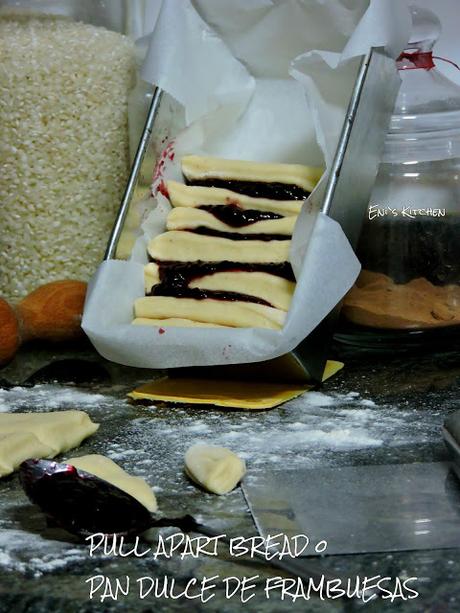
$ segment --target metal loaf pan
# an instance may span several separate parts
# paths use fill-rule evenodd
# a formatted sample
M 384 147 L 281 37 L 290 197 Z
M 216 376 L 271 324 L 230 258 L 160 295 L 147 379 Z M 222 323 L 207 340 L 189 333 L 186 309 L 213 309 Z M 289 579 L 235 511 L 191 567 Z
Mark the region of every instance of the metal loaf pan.
M 400 82 L 394 61 L 377 48 L 373 48 L 362 60 L 353 89 L 331 170 L 322 193 L 317 195 L 315 204 L 321 211 L 340 223 L 352 246 L 356 246 L 383 151 L 384 142 Z M 106 250 L 105 259 L 124 259 L 128 257 L 134 241 L 140 204 L 150 186 L 153 169 L 167 139 L 174 136 L 184 126 L 183 113 L 178 104 L 164 92 L 156 88 L 153 93 L 126 189 Z M 196 369 L 174 369 L 177 374 L 191 373 L 214 377 L 233 377 L 284 381 L 321 382 L 335 324 L 340 308 L 340 303 L 307 338 L 288 354 L 272 360 L 251 364 L 209 367 Z

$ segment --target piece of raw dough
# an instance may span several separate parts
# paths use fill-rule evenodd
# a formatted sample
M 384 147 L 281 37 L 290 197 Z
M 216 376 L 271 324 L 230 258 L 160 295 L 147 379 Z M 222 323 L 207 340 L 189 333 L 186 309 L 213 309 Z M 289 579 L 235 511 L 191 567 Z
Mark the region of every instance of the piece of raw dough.
M 55 456 L 55 450 L 51 447 L 43 443 L 31 432 L 21 432 L 17 431 L 0 435 L 0 477 L 10 474 L 16 470 L 24 460 L 31 458 L 48 458 Z
M 254 222 L 238 227 L 232 226 L 219 220 L 210 212 L 196 208 L 186 207 L 178 207 L 172 209 L 167 218 L 166 228 L 168 231 L 181 230 L 187 230 L 192 231 L 198 228 L 206 228 L 219 232 L 246 235 L 256 234 L 292 236 L 297 217 L 296 216 L 284 217 L 277 219 L 268 219 Z
M 211 299 L 203 299 L 179 298 L 164 296 L 149 296 L 136 299 L 134 307 L 135 318 L 148 318 L 159 319 L 174 318 L 187 319 L 232 327 L 258 327 L 274 329 L 281 329 L 286 315 L 285 311 L 256 303 L 235 301 L 227 301 Z
M 229 492 L 235 488 L 246 472 L 245 462 L 230 450 L 224 447 L 208 445 L 194 445 L 188 449 L 185 455 L 185 472 L 192 480 L 210 492 L 221 495 Z
M 99 428 L 99 424 L 93 423 L 90 418 L 85 412 L 76 410 L 58 411 L 46 413 L 0 413 L 0 435 L 18 432 L 32 432 L 42 444 L 52 448 L 52 454 L 47 454 L 47 457 L 53 457 L 57 454 L 78 446 L 86 438 L 95 432 Z
M 155 512 L 158 507 L 155 496 L 151 488 L 143 478 L 130 475 L 117 464 L 110 459 L 104 456 L 96 454 L 67 459 L 65 463 L 72 465 L 76 468 L 92 474 L 108 482 L 129 494 L 138 501 L 151 512 Z
M 226 272 L 219 272 L 208 275 L 192 280 L 189 284 L 189 288 L 199 288 L 205 290 L 228 292 L 234 291 L 265 300 L 273 307 L 284 311 L 288 311 L 295 288 L 295 283 L 281 277 L 267 273 L 261 272 L 231 271 Z
M 253 182 L 279 183 L 298 186 L 309 192 L 313 191 L 323 172 L 323 168 L 305 166 L 298 164 L 286 164 L 257 162 L 190 155 L 182 158 L 182 172 L 189 182 L 205 179 L 218 179 Z
M 201 322 L 183 318 L 171 318 L 157 319 L 142 317 L 138 317 L 133 320 L 132 324 L 135 325 L 154 326 L 162 328 L 163 326 L 168 327 L 202 327 L 217 328 L 228 327 L 217 324 Z
M 148 242 L 148 252 L 152 259 L 157 261 L 180 262 L 219 262 L 226 261 L 242 263 L 282 263 L 289 260 L 290 240 L 271 240 L 267 241 L 255 240 L 245 240 L 243 245 L 238 241 L 226 238 L 202 235 L 189 232 L 172 230 L 158 235 Z
M 236 205 L 240 208 L 247 210 L 258 210 L 271 212 L 287 216 L 295 216 L 299 214 L 302 206 L 302 202 L 297 200 L 277 200 L 247 196 L 227 189 L 221 188 L 197 186 L 190 186 L 174 181 L 167 181 L 167 188 L 170 201 L 173 207 L 196 207 L 209 204 L 225 206 L 231 204 Z
M 237 271 L 216 272 L 194 278 L 189 282 L 188 287 L 214 291 L 235 292 L 262 299 L 268 302 L 275 308 L 288 311 L 295 288 L 295 283 L 284 278 L 265 272 Z M 145 288 L 146 294 L 150 293 L 153 287 L 161 282 L 159 266 L 155 263 L 149 263 L 144 267 Z

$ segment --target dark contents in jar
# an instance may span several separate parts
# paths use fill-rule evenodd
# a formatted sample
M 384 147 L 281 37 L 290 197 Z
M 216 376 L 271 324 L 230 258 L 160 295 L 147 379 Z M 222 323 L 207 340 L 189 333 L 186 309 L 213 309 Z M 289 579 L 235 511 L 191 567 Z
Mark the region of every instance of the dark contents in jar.
M 392 278 L 395 283 L 403 284 L 422 276 L 435 286 L 460 283 L 460 217 L 452 215 L 444 218 L 434 217 L 426 217 L 415 219 L 393 219 L 382 221 L 371 220 L 365 223 L 358 243 L 357 254 L 364 269 L 385 274 Z
M 357 252 L 364 267 L 355 285 L 345 298 L 342 313 L 347 320 L 355 324 L 382 329 L 423 329 L 459 325 L 460 319 L 460 222 L 458 215 L 444 218 L 422 218 L 369 221 L 364 226 Z

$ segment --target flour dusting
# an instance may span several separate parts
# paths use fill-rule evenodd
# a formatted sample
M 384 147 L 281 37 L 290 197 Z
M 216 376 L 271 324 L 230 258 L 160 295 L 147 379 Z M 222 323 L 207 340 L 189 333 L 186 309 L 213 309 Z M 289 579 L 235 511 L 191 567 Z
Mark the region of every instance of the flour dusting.
M 22 387 L 18 386 L 10 389 L 0 389 L 0 412 L 19 411 L 48 411 L 60 409 L 83 409 L 100 404 L 107 404 L 109 398 L 103 395 L 81 390 L 77 388 L 68 386 L 61 386 L 49 384 L 43 384 L 32 387 Z
M 188 481 L 183 472 L 183 458 L 188 447 L 199 442 L 228 447 L 245 459 L 248 469 L 247 479 L 255 480 L 267 469 L 285 468 L 292 469 L 341 464 L 343 455 L 363 451 L 369 459 L 376 450 L 384 450 L 432 441 L 437 434 L 432 421 L 441 420 L 442 415 L 425 407 L 403 409 L 390 405 L 380 405 L 356 392 L 341 393 L 309 392 L 273 410 L 267 411 L 233 411 L 208 408 L 134 405 L 125 400 L 126 389 L 111 389 L 109 395 L 88 389 L 51 384 L 0 390 L 0 411 L 45 411 L 69 409 L 85 410 L 101 425 L 97 435 L 87 439 L 81 447 L 58 459 L 90 453 L 99 453 L 110 457 L 131 474 L 144 477 L 157 494 L 160 511 L 167 515 L 201 512 L 203 505 L 218 517 L 238 518 L 247 512 L 246 504 L 238 489 L 226 496 L 218 497 L 203 493 Z M 0 481 L 0 570 L 41 575 L 65 568 L 88 559 L 87 546 L 65 541 L 65 535 L 58 540 L 46 531 L 44 519 L 39 510 L 30 506 L 18 482 L 17 475 Z M 16 517 L 17 508 L 21 511 L 26 520 Z M 34 523 L 34 530 L 29 529 L 30 513 Z

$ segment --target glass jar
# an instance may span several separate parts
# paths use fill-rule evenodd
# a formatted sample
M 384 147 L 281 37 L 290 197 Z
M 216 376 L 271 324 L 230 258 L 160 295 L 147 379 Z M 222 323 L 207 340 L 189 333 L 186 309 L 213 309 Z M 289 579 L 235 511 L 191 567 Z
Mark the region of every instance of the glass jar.
M 362 264 L 362 271 L 355 285 L 344 300 L 339 338 L 343 342 L 362 346 L 390 348 L 452 341 L 452 333 L 460 330 L 460 88 L 441 74 L 433 64 L 432 49 L 440 32 L 439 19 L 429 11 L 412 7 L 413 33 L 408 48 L 398 60 L 402 83 L 387 137 L 383 156 L 356 252 Z
M 101 262 L 114 220 L 124 191 L 130 168 L 128 110 L 129 94 L 135 84 L 138 60 L 134 40 L 146 33 L 144 0 L 0 0 L 0 173 L 0 295 L 15 302 L 41 284 L 60 279 L 88 280 Z

